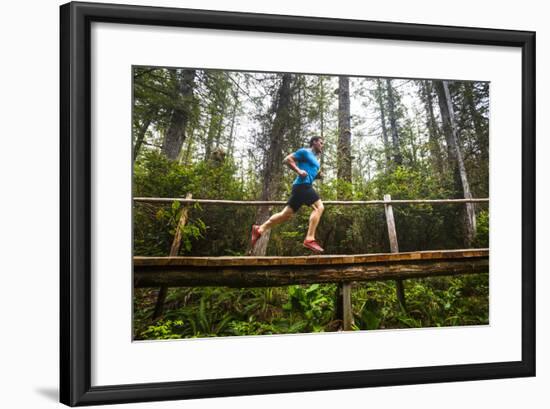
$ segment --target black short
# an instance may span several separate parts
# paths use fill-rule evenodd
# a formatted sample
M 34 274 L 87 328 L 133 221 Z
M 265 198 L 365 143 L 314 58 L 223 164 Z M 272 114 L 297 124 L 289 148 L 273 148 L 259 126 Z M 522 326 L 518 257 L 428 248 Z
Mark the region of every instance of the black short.
M 321 198 L 313 188 L 311 184 L 299 184 L 292 186 L 292 192 L 287 204 L 296 213 L 303 204 L 310 206 Z

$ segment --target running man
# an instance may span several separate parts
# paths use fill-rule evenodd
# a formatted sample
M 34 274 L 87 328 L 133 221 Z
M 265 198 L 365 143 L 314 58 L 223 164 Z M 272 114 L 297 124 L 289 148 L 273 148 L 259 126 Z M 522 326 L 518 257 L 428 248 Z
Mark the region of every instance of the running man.
M 322 178 L 322 173 L 319 172 L 320 164 L 318 157 L 322 151 L 324 143 L 323 137 L 315 136 L 310 139 L 309 148 L 302 148 L 284 158 L 284 163 L 298 175 L 293 183 L 291 195 L 285 207 L 282 211 L 271 216 L 263 225 L 252 225 L 251 243 L 252 249 L 263 233 L 276 225 L 284 222 L 290 219 L 299 209 L 303 205 L 311 206 L 313 210 L 310 217 L 308 231 L 303 244 L 307 248 L 317 253 L 325 251 L 315 240 L 315 232 L 324 210 L 323 204 L 319 196 L 312 185 L 316 178 Z

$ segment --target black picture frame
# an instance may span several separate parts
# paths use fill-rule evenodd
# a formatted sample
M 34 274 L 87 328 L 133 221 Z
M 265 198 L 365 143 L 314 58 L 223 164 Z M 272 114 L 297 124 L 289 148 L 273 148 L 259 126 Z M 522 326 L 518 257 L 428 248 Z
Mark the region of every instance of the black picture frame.
M 304 17 L 105 4 L 83 3 L 67 3 L 60 7 L 60 214 L 60 402 L 71 406 L 290 392 L 504 378 L 535 376 L 535 36 L 533 32 Z M 238 30 L 242 31 L 353 37 L 512 47 L 519 47 L 522 52 L 522 273 L 522 357 L 520 361 L 408 368 L 236 378 L 228 379 L 98 386 L 91 386 L 91 210 L 92 203 L 91 168 L 91 22 Z

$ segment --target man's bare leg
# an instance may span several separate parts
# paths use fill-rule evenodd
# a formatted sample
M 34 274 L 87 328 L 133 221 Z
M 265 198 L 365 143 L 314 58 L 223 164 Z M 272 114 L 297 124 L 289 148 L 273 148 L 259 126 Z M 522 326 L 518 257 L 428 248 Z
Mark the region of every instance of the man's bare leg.
M 284 222 L 288 220 L 293 216 L 294 212 L 291 207 L 285 205 L 285 208 L 280 212 L 272 215 L 265 223 L 258 227 L 258 232 L 261 234 L 270 229 L 274 226 Z
M 306 241 L 315 240 L 315 235 L 318 224 L 324 211 L 324 205 L 320 199 L 312 204 L 313 211 L 310 216 L 309 223 L 308 231 L 305 239 Z

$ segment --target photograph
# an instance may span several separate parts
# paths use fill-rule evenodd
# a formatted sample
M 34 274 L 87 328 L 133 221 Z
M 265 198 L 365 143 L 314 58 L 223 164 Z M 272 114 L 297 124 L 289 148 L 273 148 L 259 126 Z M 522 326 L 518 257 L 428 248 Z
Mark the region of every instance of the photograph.
M 197 338 L 362 331 L 490 325 L 489 280 L 489 156 L 490 82 L 468 79 L 404 78 L 282 72 L 266 72 L 188 67 L 132 66 L 132 129 L 133 341 Z

